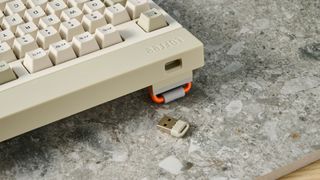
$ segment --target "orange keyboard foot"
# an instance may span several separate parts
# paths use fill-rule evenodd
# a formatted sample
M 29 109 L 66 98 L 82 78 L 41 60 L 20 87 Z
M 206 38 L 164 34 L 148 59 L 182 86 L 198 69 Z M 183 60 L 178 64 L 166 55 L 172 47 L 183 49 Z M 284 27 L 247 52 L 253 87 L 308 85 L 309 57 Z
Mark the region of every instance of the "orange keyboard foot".
M 149 94 L 153 102 L 154 102 L 158 104 L 168 103 L 185 96 L 185 94 L 189 93 L 192 87 L 192 83 L 190 82 L 186 84 L 182 87 L 179 87 L 168 91 L 158 95 L 154 95 L 152 92 L 152 88 L 150 86 L 149 90 Z

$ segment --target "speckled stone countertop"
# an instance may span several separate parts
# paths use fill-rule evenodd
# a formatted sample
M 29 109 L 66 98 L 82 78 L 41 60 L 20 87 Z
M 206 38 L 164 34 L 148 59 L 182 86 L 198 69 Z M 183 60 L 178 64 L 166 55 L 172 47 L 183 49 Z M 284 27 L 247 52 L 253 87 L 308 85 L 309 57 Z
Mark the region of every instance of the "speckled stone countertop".
M 18 137 L 0 144 L 0 179 L 120 179 L 140 179 L 144 180 L 165 179 L 189 180 L 194 179 L 224 180 L 231 179 L 249 179 L 266 173 L 320 147 L 320 44 L 319 46 L 320 1 L 314 0 L 237 0 L 181 0 L 156 0 L 160 5 L 196 36 L 205 43 L 206 66 L 195 72 L 194 90 L 187 97 L 168 105 L 161 106 L 151 103 L 144 90 L 131 94 Z M 159 119 L 166 114 L 189 121 L 193 127 L 184 139 L 173 138 L 158 131 L 156 125 Z

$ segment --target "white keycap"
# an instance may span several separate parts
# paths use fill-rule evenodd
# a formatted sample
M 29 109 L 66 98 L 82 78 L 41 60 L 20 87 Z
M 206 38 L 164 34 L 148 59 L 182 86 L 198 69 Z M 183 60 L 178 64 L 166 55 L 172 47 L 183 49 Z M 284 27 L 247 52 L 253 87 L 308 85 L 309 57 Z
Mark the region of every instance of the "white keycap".
M 84 13 L 89 14 L 89 13 L 93 13 L 94 11 L 98 11 L 102 14 L 103 14 L 105 9 L 105 5 L 99 0 L 92 0 L 90 1 L 85 3 L 83 7 L 83 9 Z
M 123 41 L 120 35 L 120 34 L 113 25 L 109 24 L 107 25 L 106 25 L 97 29 L 96 28 L 95 36 L 98 43 L 100 47 L 101 48 L 105 48 L 121 42 Z
M 89 1 L 90 0 L 69 0 L 68 3 L 69 7 L 79 7 L 77 8 L 82 9 L 84 4 L 85 3 Z
M 154 8 L 154 9 L 149 10 L 141 14 L 141 15 L 138 21 L 138 25 L 143 28 L 146 32 L 150 32 L 167 26 L 167 23 L 164 16 L 163 16 L 161 12 Z
M 11 48 L 8 44 L 9 43 L 3 42 L 1 43 L 0 44 L 0 61 L 2 61 L 11 62 L 16 60 L 16 58 L 14 54 L 12 49 Z
M 82 24 L 86 32 L 87 31 L 91 33 L 94 33 L 97 28 L 103 26 L 107 24 L 107 23 L 104 17 L 100 12 L 96 11 L 90 14 L 87 14 L 83 17 Z
M 62 40 L 62 41 L 57 42 L 50 45 L 49 50 L 49 56 L 51 60 L 55 65 L 60 64 L 62 63 L 76 58 L 76 55 L 72 47 L 66 40 Z
M 68 8 L 66 4 L 65 5 L 64 1 L 58 0 L 52 0 L 54 1 L 49 1 L 51 2 L 47 3 L 46 12 L 49 14 L 54 14 L 58 16 L 59 18 L 60 16 L 62 11 Z
M 30 73 L 35 73 L 53 66 L 53 65 L 48 55 L 42 48 L 39 48 L 35 50 L 27 53 L 26 52 L 26 56 L 23 61 L 23 64 Z
M 119 3 L 124 6 L 126 5 L 127 0 L 104 0 L 104 2 L 107 6 L 111 6 L 116 4 Z
M 4 11 L 7 1 L 8 2 L 12 0 L 0 0 L 0 10 L 3 11 Z
M 59 18 L 54 14 L 53 14 L 40 18 L 39 23 L 39 27 L 42 29 L 46 28 L 50 26 L 54 27 L 57 31 L 58 30 L 61 22 Z
M 19 24 L 23 24 L 24 22 L 21 17 L 17 14 L 12 14 L 14 15 L 6 16 L 3 20 L 1 26 L 4 29 L 9 29 L 13 32 L 17 31 L 16 30 L 16 28 Z
M 35 40 L 31 35 L 28 34 L 26 35 L 15 39 L 13 45 L 13 50 L 17 58 L 19 59 L 24 57 L 26 52 L 28 52 L 38 48 L 38 46 Z
M 14 80 L 16 79 L 16 77 L 13 71 L 9 65 L 4 61 L 0 61 L 0 85 Z
M 46 28 L 39 31 L 38 30 L 37 37 L 37 42 L 41 48 L 42 47 L 44 49 L 48 49 L 50 44 L 57 42 L 61 40 L 61 37 L 57 30 L 51 26 L 50 26 Z
M 48 2 L 48 0 L 27 0 L 26 3 L 27 7 L 30 8 L 34 7 L 39 6 L 43 9 L 45 9 Z
M 14 0 L 9 2 L 8 2 L 5 7 L 4 13 L 7 15 L 12 15 L 16 13 L 20 15 L 21 17 L 23 16 L 26 9 L 25 5 L 21 2 L 23 1 L 18 0 Z
M 126 7 L 127 10 L 131 18 L 134 19 L 139 18 L 141 13 L 146 11 L 150 9 L 150 6 L 148 0 L 127 0 Z
M 7 30 L 0 31 L 0 42 L 7 42 L 10 47 L 12 47 L 15 37 L 11 30 L 7 29 Z
M 9 65 L 12 69 L 18 78 L 21 78 L 28 75 L 29 73 L 26 69 L 22 64 L 20 61 L 16 61 L 9 64 Z
M 19 37 L 23 36 L 27 34 L 29 34 L 34 38 L 36 38 L 37 32 L 38 31 L 38 27 L 32 22 L 28 22 L 24 24 L 22 24 L 17 26 L 16 35 Z
M 71 7 L 71 8 L 64 10 L 61 15 L 61 19 L 62 21 L 66 21 L 75 18 L 73 19 L 77 19 L 80 23 L 82 20 L 83 14 L 81 10 L 77 7 Z
M 130 18 L 127 11 L 126 10 L 121 4 L 116 4 L 114 5 L 109 7 L 105 9 L 105 15 L 108 22 L 114 25 L 117 25 L 125 22 L 130 21 Z
M 67 41 L 71 41 L 74 36 L 84 33 L 84 29 L 80 22 L 79 21 L 75 19 L 72 19 L 65 22 L 61 23 L 59 31 L 60 31 L 61 37 Z
M 29 22 L 33 22 L 37 24 L 39 23 L 39 19 L 42 17 L 46 16 L 45 12 L 43 10 L 40 6 L 35 6 L 37 7 L 34 7 L 25 11 L 24 18 L 25 20 Z
M 92 34 L 88 33 L 90 32 L 85 32 L 85 33 L 78 35 L 74 37 L 73 36 L 72 45 L 74 50 L 77 55 L 78 56 L 82 56 L 98 50 L 99 50 L 99 47 L 95 39 Z

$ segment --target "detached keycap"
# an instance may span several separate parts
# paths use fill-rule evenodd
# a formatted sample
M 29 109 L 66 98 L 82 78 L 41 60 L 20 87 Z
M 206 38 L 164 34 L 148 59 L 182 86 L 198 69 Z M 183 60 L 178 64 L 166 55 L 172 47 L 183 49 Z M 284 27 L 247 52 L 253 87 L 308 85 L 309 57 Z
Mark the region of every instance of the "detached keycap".
M 16 77 L 13 71 L 9 65 L 5 62 L 4 61 L 0 61 L 0 85 L 16 79 Z
M 166 21 L 164 16 L 163 16 L 161 12 L 154 8 L 154 9 L 149 10 L 141 14 L 141 15 L 138 21 L 138 25 L 139 25 L 147 32 L 151 32 L 158 29 L 162 28 L 168 25 Z

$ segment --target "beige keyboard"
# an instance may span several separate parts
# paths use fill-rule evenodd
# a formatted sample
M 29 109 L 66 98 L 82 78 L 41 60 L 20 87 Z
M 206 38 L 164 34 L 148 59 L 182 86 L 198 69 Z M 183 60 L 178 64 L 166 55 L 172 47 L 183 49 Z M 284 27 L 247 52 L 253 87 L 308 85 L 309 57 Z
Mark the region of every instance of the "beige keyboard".
M 106 102 L 149 86 L 151 97 L 155 102 L 164 103 L 183 97 L 190 88 L 192 77 L 192 71 L 204 65 L 203 44 L 186 30 L 163 10 L 150 0 L 7 0 L 0 0 L 0 142 L 5 140 Z

